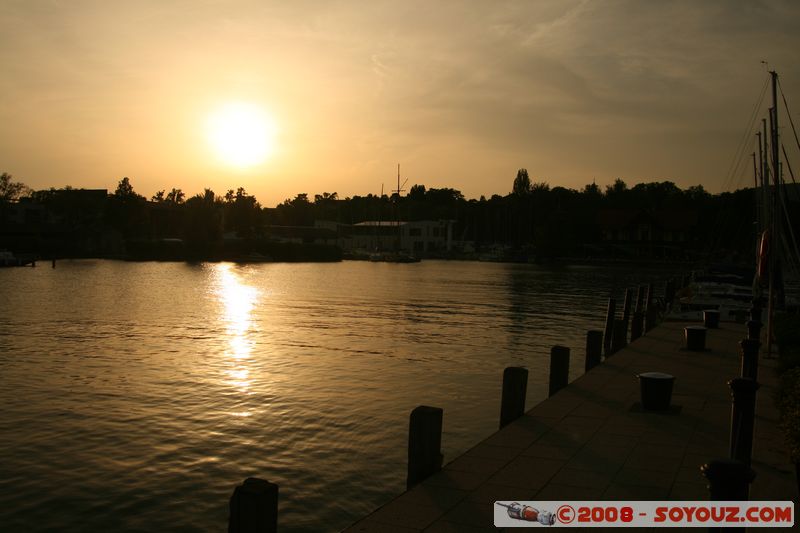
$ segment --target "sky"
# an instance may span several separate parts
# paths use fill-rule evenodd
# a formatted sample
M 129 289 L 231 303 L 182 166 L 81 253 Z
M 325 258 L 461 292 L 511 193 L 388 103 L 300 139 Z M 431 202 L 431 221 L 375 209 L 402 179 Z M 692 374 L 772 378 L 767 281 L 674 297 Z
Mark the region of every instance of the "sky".
M 1 0 L 0 7 L 0 168 L 34 189 L 67 186 L 112 189 L 126 175 L 137 192 L 148 197 L 161 189 L 180 188 L 190 196 L 208 187 L 220 194 L 242 186 L 268 207 L 301 193 L 337 192 L 341 198 L 396 188 L 398 162 L 406 190 L 413 184 L 460 189 L 467 198 L 509 193 L 518 168 L 527 168 L 533 181 L 579 189 L 593 181 L 604 187 L 619 177 L 629 183 L 670 180 L 683 187 L 700 184 L 713 193 L 751 184 L 752 174 L 732 165 L 768 74 L 762 59 L 778 71 L 788 102 L 800 108 L 800 73 L 795 65 L 800 44 L 800 2 L 748 0 L 647 1 L 643 0 L 407 1 L 123 0 Z M 209 117 L 231 102 L 244 102 L 270 118 L 270 156 L 244 168 L 222 160 L 209 140 Z

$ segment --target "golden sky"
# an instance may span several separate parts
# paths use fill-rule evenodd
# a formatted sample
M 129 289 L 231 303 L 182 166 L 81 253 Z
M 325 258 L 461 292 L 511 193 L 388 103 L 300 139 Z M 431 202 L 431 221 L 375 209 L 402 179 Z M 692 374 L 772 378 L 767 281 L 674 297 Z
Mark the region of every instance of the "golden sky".
M 209 187 L 219 194 L 242 185 L 268 207 L 298 193 L 338 192 L 341 197 L 389 190 L 395 183 L 397 162 L 409 184 L 458 188 L 468 197 L 509 193 L 517 168 L 526 167 L 534 180 L 578 189 L 595 179 L 601 186 L 621 177 L 630 183 L 669 179 L 684 187 L 700 183 L 713 192 L 732 187 L 726 176 L 766 76 L 763 58 L 779 72 L 789 103 L 800 110 L 800 72 L 796 69 L 800 41 L 800 1 L 569 1 L 286 1 L 158 0 L 151 1 L 63 0 L 1 0 L 0 5 L 0 168 L 35 189 L 66 186 L 114 189 L 119 178 L 129 176 L 136 191 L 148 197 L 160 189 L 180 188 L 190 195 Z M 241 169 L 219 160 L 208 140 L 208 118 L 231 101 L 258 107 L 274 124 L 274 152 L 261 162 Z M 735 175 L 732 186 L 749 185 L 751 174 Z

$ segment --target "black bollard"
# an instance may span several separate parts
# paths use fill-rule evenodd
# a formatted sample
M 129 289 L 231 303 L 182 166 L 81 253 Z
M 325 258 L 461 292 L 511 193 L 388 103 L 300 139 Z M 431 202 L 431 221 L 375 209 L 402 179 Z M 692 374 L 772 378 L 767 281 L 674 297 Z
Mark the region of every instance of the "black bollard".
M 502 392 L 500 420 L 500 428 L 504 427 L 524 414 L 528 376 L 528 369 L 520 367 L 509 367 L 504 370 Z
M 615 318 L 616 304 L 616 300 L 612 297 L 610 297 L 608 303 L 604 334 L 604 352 L 607 356 L 611 350 L 611 346 L 613 327 L 613 322 Z
M 587 332 L 586 341 L 586 347 L 585 370 L 587 372 L 599 364 L 600 364 L 601 360 L 603 340 L 603 331 L 591 330 Z
M 715 329 L 719 328 L 720 318 L 720 314 L 719 310 L 715 309 L 708 309 L 703 311 L 704 326 L 709 329 Z
M 549 384 L 549 396 L 553 396 L 557 392 L 568 385 L 570 349 L 564 346 L 556 345 L 551 348 Z
M 747 465 L 739 461 L 728 459 L 715 459 L 705 464 L 700 467 L 701 472 L 708 480 L 709 500 L 714 501 L 747 501 L 749 497 L 749 486 L 755 477 L 755 472 Z M 730 529 L 719 528 L 720 531 Z
M 762 322 L 755 320 L 749 320 L 746 324 L 748 331 L 748 339 L 756 340 L 756 341 L 760 340 L 760 334 L 762 327 Z
M 612 355 L 622 349 L 627 345 L 627 322 L 621 319 L 616 319 L 613 326 L 611 350 L 608 355 Z
M 56 268 L 56 260 L 54 259 L 52 259 L 52 268 Z
M 642 312 L 637 311 L 633 315 L 631 326 L 631 342 L 632 342 L 642 336 L 643 328 L 644 316 Z
M 757 380 L 758 372 L 758 354 L 760 346 L 760 342 L 757 340 L 748 338 L 740 341 L 741 369 L 741 377 L 745 378 L 749 378 L 753 380 Z
M 705 351 L 706 332 L 708 330 L 703 326 L 688 326 L 684 328 L 685 336 L 685 349 L 691 351 Z
M 751 461 L 754 425 L 756 393 L 759 386 L 755 380 L 747 378 L 734 378 L 728 382 L 732 392 L 731 431 L 730 438 L 730 458 L 742 462 L 749 467 Z
M 443 458 L 441 451 L 441 441 L 443 410 L 439 408 L 427 406 L 418 406 L 411 412 L 409 426 L 407 490 L 441 469 Z
M 275 533 L 277 529 L 278 495 L 278 486 L 265 480 L 251 477 L 246 479 L 243 483 L 235 488 L 229 504 L 229 512 L 228 533 Z

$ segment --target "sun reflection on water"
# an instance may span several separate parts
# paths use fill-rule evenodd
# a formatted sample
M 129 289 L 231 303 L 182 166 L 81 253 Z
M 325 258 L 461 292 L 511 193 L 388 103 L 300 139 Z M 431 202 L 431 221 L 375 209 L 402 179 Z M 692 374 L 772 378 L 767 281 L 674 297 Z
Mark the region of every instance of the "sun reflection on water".
M 251 317 L 252 310 L 258 298 L 259 291 L 255 288 L 244 283 L 231 264 L 219 264 L 214 266 L 217 279 L 216 292 L 224 307 L 222 319 L 226 326 L 226 332 L 228 336 L 228 346 L 225 353 L 229 358 L 227 374 L 229 378 L 227 383 L 238 388 L 243 392 L 247 392 L 251 385 L 249 363 L 254 342 L 250 334 L 253 328 Z

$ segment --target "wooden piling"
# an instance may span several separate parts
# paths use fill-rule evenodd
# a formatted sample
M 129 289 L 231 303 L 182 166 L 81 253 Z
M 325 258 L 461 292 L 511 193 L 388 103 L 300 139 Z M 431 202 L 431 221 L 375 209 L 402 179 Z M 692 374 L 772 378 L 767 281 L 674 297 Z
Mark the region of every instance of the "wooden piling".
M 568 385 L 570 349 L 564 346 L 556 345 L 551 348 L 549 384 L 549 396 L 553 396 L 557 392 Z
M 235 488 L 229 504 L 229 512 L 228 533 L 276 533 L 277 529 L 278 497 L 278 486 L 265 480 L 251 477 L 246 479 L 243 483 Z
M 591 330 L 587 332 L 586 341 L 586 347 L 585 370 L 587 372 L 599 364 L 600 365 L 603 346 L 603 332 L 598 330 Z
M 670 308 L 673 302 L 676 291 L 675 286 L 675 281 L 672 277 L 666 281 L 665 286 L 664 297 L 666 310 Z
M 615 319 L 613 327 L 611 351 L 608 355 L 612 355 L 622 349 L 627 345 L 627 322 L 621 319 Z
M 524 414 L 528 376 L 528 369 L 521 367 L 509 367 L 504 370 L 502 392 L 500 419 L 499 427 L 502 428 L 515 420 Z
M 646 286 L 640 285 L 637 292 L 637 297 L 635 311 L 644 313 L 644 303 L 646 290 Z
M 407 487 L 409 489 L 441 469 L 443 458 L 441 451 L 441 441 L 443 410 L 439 408 L 427 406 L 418 406 L 411 412 L 409 426 L 408 453 L 408 464 Z
M 631 326 L 631 332 L 630 341 L 632 342 L 642 336 L 644 325 L 644 313 L 637 311 L 633 315 Z
M 647 285 L 647 292 L 645 310 L 645 324 L 644 331 L 648 332 L 655 327 L 656 324 L 657 310 L 654 297 L 654 287 L 652 283 Z
M 629 288 L 625 290 L 625 294 L 623 308 L 623 314 L 622 318 L 628 325 L 630 322 L 630 318 L 632 309 L 633 289 Z
M 610 297 L 608 301 L 607 312 L 604 333 L 604 353 L 608 354 L 611 349 L 611 344 L 613 328 L 613 322 L 615 318 L 616 304 L 616 298 Z

